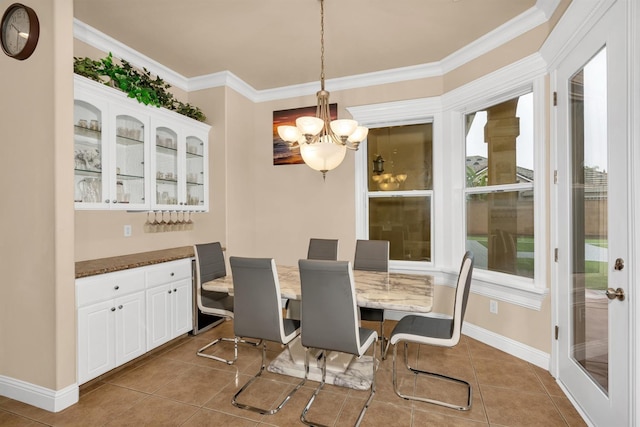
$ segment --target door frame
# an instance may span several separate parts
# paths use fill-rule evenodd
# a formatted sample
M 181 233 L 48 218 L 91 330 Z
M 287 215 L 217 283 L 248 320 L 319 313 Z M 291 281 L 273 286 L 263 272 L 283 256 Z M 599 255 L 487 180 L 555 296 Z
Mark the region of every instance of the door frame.
M 628 58 L 627 83 L 629 96 L 627 104 L 627 139 L 629 188 L 627 192 L 631 198 L 628 203 L 629 247 L 627 268 L 629 277 L 628 289 L 625 290 L 629 305 L 629 399 L 628 418 L 631 426 L 640 423 L 640 413 L 635 403 L 639 400 L 640 371 L 637 367 L 640 362 L 640 341 L 637 336 L 640 329 L 640 315 L 637 311 L 638 307 L 635 297 L 639 275 L 636 266 L 640 265 L 640 178 L 640 167 L 632 167 L 640 164 L 640 122 L 632 119 L 640 113 L 640 78 L 636 76 L 640 71 L 640 5 L 633 1 L 619 0 L 626 9 L 627 23 L 626 37 Z M 559 135 L 562 130 L 558 128 L 557 111 L 553 104 L 553 95 L 558 89 L 557 72 L 558 66 L 617 0 L 601 0 L 595 3 L 587 2 L 573 2 L 568 9 L 578 9 L 565 14 L 567 20 L 561 19 L 556 29 L 562 34 L 555 41 L 563 39 L 562 46 L 553 53 L 542 51 L 548 55 L 550 77 L 549 86 L 550 104 L 550 166 L 548 171 L 550 175 L 550 221 L 549 230 L 551 238 L 550 253 L 551 307 L 552 315 L 551 332 L 551 351 L 550 372 L 555 378 L 559 377 L 559 342 L 555 337 L 555 328 L 559 321 L 559 266 L 554 260 L 554 249 L 558 247 L 559 240 L 558 235 L 558 185 L 554 184 L 558 166 Z M 588 420 L 585 413 L 562 385 L 558 383 L 581 415 Z

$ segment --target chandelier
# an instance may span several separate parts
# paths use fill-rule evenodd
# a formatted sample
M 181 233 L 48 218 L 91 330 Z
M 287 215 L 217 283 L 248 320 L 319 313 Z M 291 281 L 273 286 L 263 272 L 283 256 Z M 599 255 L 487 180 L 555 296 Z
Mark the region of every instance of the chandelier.
M 347 119 L 331 120 L 329 105 L 329 92 L 325 90 L 324 57 L 324 0 L 320 0 L 321 10 L 321 30 L 320 34 L 321 46 L 321 70 L 320 77 L 321 89 L 316 93 L 317 99 L 316 116 L 307 116 L 296 118 L 296 126 L 278 126 L 278 133 L 280 138 L 289 143 L 292 148 L 299 146 L 301 155 L 305 163 L 313 169 L 322 172 L 324 180 L 327 172 L 334 169 L 342 163 L 346 154 L 346 149 L 357 150 L 359 145 L 366 137 L 368 133 L 368 128 L 358 125 L 357 121 Z

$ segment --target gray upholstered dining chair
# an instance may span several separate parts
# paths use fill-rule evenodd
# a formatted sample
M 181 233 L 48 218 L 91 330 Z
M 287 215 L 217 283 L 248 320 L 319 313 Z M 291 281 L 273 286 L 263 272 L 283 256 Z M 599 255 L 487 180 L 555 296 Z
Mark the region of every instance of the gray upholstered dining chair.
M 233 319 L 234 315 L 233 310 L 234 298 L 227 293 L 210 291 L 203 289 L 202 284 L 215 279 L 226 276 L 226 269 L 224 256 L 221 244 L 217 242 L 201 244 L 194 245 L 194 249 L 196 262 L 196 299 L 198 307 L 203 314 L 215 316 L 229 319 Z M 237 343 L 236 338 L 220 337 L 201 348 L 197 351 L 197 355 L 226 363 L 230 365 L 234 363 L 237 359 Z M 207 353 L 205 351 L 222 341 L 234 342 L 234 359 L 227 359 Z M 257 345 L 257 343 L 247 343 L 253 345 Z
M 337 260 L 338 254 L 338 239 L 331 239 L 311 238 L 309 242 L 307 259 L 324 260 Z M 287 312 L 287 318 L 300 319 L 300 301 L 294 300 L 287 300 L 285 307 Z
M 466 381 L 439 374 L 418 369 L 410 366 L 408 362 L 408 343 L 447 347 L 453 347 L 459 343 L 470 288 L 474 258 L 471 252 L 467 251 L 462 261 L 456 287 L 452 319 L 446 318 L 427 317 L 415 315 L 407 315 L 399 321 L 392 332 L 389 341 L 389 345 L 393 345 L 393 359 L 392 378 L 394 390 L 399 397 L 409 400 L 415 400 L 439 405 L 463 411 L 470 410 L 472 402 L 472 389 L 470 384 Z M 466 386 L 467 394 L 467 403 L 463 405 L 458 405 L 421 396 L 404 394 L 400 392 L 397 381 L 397 370 L 396 365 L 397 347 L 399 343 L 404 343 L 404 362 L 407 369 L 417 377 L 422 375 L 447 381 Z
M 321 381 L 301 413 L 301 421 L 307 425 L 317 425 L 305 417 L 326 382 L 326 352 L 333 351 L 348 353 L 361 358 L 373 343 L 372 360 L 372 377 L 369 396 L 360 413 L 356 425 L 360 424 L 375 394 L 376 359 L 375 361 L 377 334 L 374 330 L 359 327 L 355 288 L 350 261 L 307 260 L 301 259 L 299 265 L 302 300 L 302 325 L 301 340 L 305 350 L 305 379 L 309 373 L 309 348 L 321 350 L 321 366 L 322 374 Z
M 266 341 L 271 341 L 286 345 L 300 334 L 300 321 L 291 319 L 283 319 L 281 303 L 280 287 L 274 260 L 269 258 L 255 258 L 229 257 L 232 272 L 234 291 L 234 331 L 236 339 L 245 338 L 257 339 L 262 341 L 262 362 L 258 373 L 236 392 L 231 402 L 234 406 L 262 414 L 271 415 L 279 411 L 306 380 L 305 378 L 293 388 L 275 408 L 265 409 L 238 402 L 240 395 L 248 389 L 250 385 L 260 378 L 266 367 Z
M 354 261 L 354 270 L 376 271 L 385 272 L 389 272 L 389 241 L 383 240 L 357 240 Z M 381 354 L 382 355 L 385 347 L 384 324 L 384 309 L 360 307 L 360 319 L 366 321 L 379 322 L 380 326 Z
M 338 239 L 331 239 L 311 238 L 309 242 L 308 250 L 307 259 L 324 260 L 337 260 L 338 254 Z

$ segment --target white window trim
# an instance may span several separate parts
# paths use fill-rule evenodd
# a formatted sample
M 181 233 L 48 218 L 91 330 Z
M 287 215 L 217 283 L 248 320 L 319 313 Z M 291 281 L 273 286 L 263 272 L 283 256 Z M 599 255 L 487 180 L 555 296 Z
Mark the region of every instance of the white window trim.
M 540 54 L 534 54 L 445 94 L 441 97 L 426 98 L 346 108 L 354 119 L 368 127 L 378 127 L 433 122 L 433 194 L 432 227 L 433 251 L 431 263 L 407 262 L 397 261 L 389 266 L 394 271 L 419 272 L 437 275 L 439 285 L 454 286 L 459 267 L 459 255 L 465 251 L 466 241 L 466 231 L 464 227 L 466 215 L 465 190 L 465 141 L 462 126 L 464 114 L 486 107 L 533 90 L 534 114 L 534 139 L 541 142 L 534 145 L 534 244 L 536 249 L 535 256 L 534 279 L 474 269 L 472 293 L 539 311 L 548 292 L 548 234 L 546 212 L 547 202 L 544 190 L 547 185 L 551 171 L 545 170 L 546 144 L 545 87 L 546 63 Z M 355 157 L 355 186 L 356 238 L 365 238 L 368 234 L 368 223 L 360 219 L 367 217 L 368 190 L 366 181 L 367 161 L 364 150 L 359 150 Z
M 435 234 L 439 231 L 434 225 L 438 203 L 437 198 L 437 184 L 434 179 L 433 187 L 431 190 L 383 192 L 369 192 L 367 178 L 368 163 L 365 149 L 359 149 L 355 156 L 356 216 L 356 239 L 368 239 L 368 217 L 369 197 L 388 197 L 393 194 L 407 196 L 430 196 L 432 217 L 431 221 L 432 257 L 431 262 L 407 261 L 390 261 L 390 270 L 399 272 L 416 273 L 434 269 L 434 254 L 438 253 L 437 243 L 441 239 Z M 437 135 L 436 116 L 440 117 L 441 103 L 439 97 L 434 97 L 346 108 L 356 121 L 367 127 L 374 128 L 429 123 L 433 123 L 433 149 L 440 144 Z M 436 173 L 435 152 L 432 152 L 434 163 L 434 178 Z M 366 147 L 366 140 L 360 147 Z M 362 218 L 367 218 L 363 222 Z

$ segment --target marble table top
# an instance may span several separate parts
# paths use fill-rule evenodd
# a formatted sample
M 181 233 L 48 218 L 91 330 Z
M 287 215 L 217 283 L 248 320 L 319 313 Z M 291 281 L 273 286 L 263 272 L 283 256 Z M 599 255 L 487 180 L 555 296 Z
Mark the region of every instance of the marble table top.
M 434 277 L 429 275 L 413 275 L 397 273 L 388 273 L 353 270 L 357 300 L 357 304 L 362 307 L 377 308 L 402 311 L 426 313 L 432 311 Z M 278 275 L 282 298 L 301 300 L 299 271 L 297 267 L 289 266 L 277 266 Z M 233 293 L 233 278 L 229 275 L 203 284 L 203 289 L 212 291 Z

